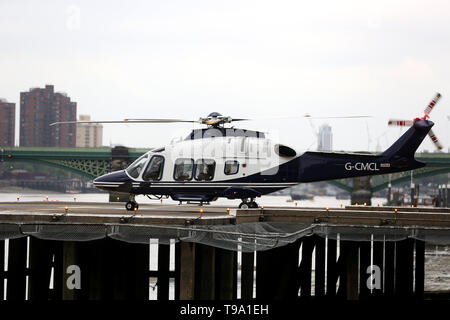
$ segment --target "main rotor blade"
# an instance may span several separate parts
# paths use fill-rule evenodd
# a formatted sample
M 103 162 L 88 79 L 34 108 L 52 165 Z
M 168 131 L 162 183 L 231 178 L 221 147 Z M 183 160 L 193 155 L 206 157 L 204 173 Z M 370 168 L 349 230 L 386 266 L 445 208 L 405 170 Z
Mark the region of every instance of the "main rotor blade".
M 428 116 L 432 110 L 433 108 L 439 100 L 442 94 L 438 93 L 436 95 L 430 102 L 424 111 L 426 116 Z
M 374 116 L 366 115 L 362 115 L 340 116 L 312 116 L 308 114 L 304 114 L 306 115 L 294 116 L 273 117 L 249 118 L 233 118 L 232 121 L 245 121 L 266 120 L 277 120 L 298 118 L 317 119 L 342 119 L 363 118 L 371 118 Z
M 130 118 L 122 120 L 100 120 L 96 121 L 92 120 L 88 121 L 64 121 L 51 123 L 50 126 L 66 124 L 76 124 L 89 123 L 93 124 L 114 123 L 125 123 L 129 124 L 134 123 L 201 123 L 211 125 L 222 120 L 220 119 L 216 119 L 206 120 L 202 119 L 198 120 L 168 119 L 159 119 L 151 118 L 147 119 L 137 118 Z M 318 117 L 314 117 L 308 114 L 302 116 L 280 117 L 253 118 L 252 119 L 246 118 L 232 118 L 231 122 L 232 121 L 244 121 L 267 120 L 289 119 L 296 118 L 321 119 L 335 119 L 358 118 L 369 118 L 373 116 L 365 115 L 343 116 Z
M 301 118 L 320 119 L 346 119 L 365 118 L 371 118 L 374 116 L 366 115 L 360 115 L 342 116 L 329 116 L 319 117 L 315 116 L 305 115 L 306 116 L 302 116 L 298 117 Z M 295 119 L 295 116 L 294 117 Z
M 94 121 L 69 121 L 55 122 L 50 124 L 50 126 L 65 124 L 76 124 L 89 123 L 93 124 L 114 123 L 124 123 L 128 124 L 133 123 L 174 123 L 179 122 L 198 123 L 198 121 L 179 120 L 177 119 L 125 119 L 123 120 L 110 120 L 112 121 L 107 120 L 103 121 L 104 120 Z
M 89 123 L 93 124 L 106 123 L 129 123 L 128 121 L 120 120 L 113 120 L 111 121 L 63 121 L 51 123 L 50 126 L 52 126 L 64 124 L 74 124 Z
M 197 120 L 192 120 L 172 119 L 154 119 L 156 118 L 150 119 L 136 119 L 128 118 L 130 119 L 125 119 L 123 120 L 128 122 L 143 123 L 199 123 L 199 121 Z
M 431 129 L 428 133 L 428 134 L 433 142 L 437 148 L 439 150 L 443 149 L 443 147 L 438 140 L 436 136 L 432 130 Z

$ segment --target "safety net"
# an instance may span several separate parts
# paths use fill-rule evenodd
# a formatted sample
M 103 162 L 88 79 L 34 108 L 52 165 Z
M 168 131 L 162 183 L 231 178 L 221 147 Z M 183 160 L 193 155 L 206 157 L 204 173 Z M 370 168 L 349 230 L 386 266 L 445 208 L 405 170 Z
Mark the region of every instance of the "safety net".
M 437 245 L 450 245 L 450 228 L 435 227 L 350 225 L 323 223 L 265 222 L 250 222 L 246 223 L 217 225 L 145 225 L 128 223 L 118 224 L 75 224 L 53 223 L 0 223 L 0 240 L 31 236 L 46 240 L 69 241 L 88 241 L 101 239 L 106 237 L 130 243 L 149 243 L 150 239 L 158 239 L 160 244 L 167 244 L 179 241 L 193 242 L 235 251 L 240 249 L 244 252 L 267 250 L 285 245 L 294 242 L 300 238 L 314 234 L 331 239 L 336 239 L 352 241 L 398 241 L 411 238 Z

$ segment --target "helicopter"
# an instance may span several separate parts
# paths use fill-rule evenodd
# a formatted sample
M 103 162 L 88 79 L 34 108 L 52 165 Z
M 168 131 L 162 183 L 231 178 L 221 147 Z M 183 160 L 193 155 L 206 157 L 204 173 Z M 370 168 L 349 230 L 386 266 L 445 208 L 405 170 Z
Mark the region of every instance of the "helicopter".
M 129 201 L 124 205 L 127 211 L 137 210 L 139 205 L 134 198 L 138 195 L 145 195 L 151 199 L 171 198 L 176 201 L 187 202 L 208 203 L 222 197 L 229 199 L 240 199 L 239 209 L 258 208 L 256 199 L 264 195 L 302 183 L 385 174 L 417 169 L 426 166 L 414 158 L 414 154 L 426 135 L 430 135 L 434 142 L 438 143 L 430 128 L 435 124 L 427 118 L 439 98 L 439 93 L 426 108 L 424 116 L 415 118 L 411 121 L 397 120 L 390 120 L 388 124 L 409 125 L 409 129 L 385 151 L 378 154 L 361 153 L 308 151 L 304 152 L 270 140 L 264 132 L 229 127 L 225 125 L 235 122 L 252 120 L 253 119 L 233 118 L 214 112 L 198 120 L 168 119 L 126 119 L 119 121 L 70 121 L 53 123 L 52 125 L 71 123 L 201 123 L 207 128 L 194 129 L 185 139 L 160 148 L 152 149 L 137 159 L 125 169 L 106 174 L 96 178 L 93 182 L 94 186 L 104 190 L 129 194 Z M 311 118 L 310 114 L 301 117 Z

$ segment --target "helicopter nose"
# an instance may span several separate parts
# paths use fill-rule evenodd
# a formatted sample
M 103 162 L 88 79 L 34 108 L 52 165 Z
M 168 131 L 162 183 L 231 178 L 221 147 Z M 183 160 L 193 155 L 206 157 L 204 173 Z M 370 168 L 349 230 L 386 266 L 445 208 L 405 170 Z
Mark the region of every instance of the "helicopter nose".
M 121 171 L 117 171 L 103 175 L 97 178 L 93 181 L 94 186 L 103 189 L 113 189 L 118 188 L 122 186 L 131 181 L 130 179 L 125 172 L 125 170 L 119 170 Z

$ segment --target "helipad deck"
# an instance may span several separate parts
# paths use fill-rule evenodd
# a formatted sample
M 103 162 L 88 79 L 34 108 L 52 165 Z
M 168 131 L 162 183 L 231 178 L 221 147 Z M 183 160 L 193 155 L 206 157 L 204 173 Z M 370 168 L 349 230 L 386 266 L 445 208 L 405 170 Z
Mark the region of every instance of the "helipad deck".
M 335 238 L 338 234 L 342 240 L 399 240 L 407 238 L 413 238 L 428 242 L 442 244 L 450 244 L 450 209 L 442 208 L 379 207 L 351 206 L 340 208 L 302 208 L 268 207 L 244 210 L 217 206 L 179 205 L 158 205 L 142 204 L 138 211 L 126 211 L 122 203 L 62 202 L 44 202 L 18 202 L 0 203 L 0 239 L 19 237 L 25 235 L 32 235 L 49 240 L 92 240 L 110 236 L 119 240 L 131 242 L 148 243 L 150 238 L 159 238 L 161 242 L 176 239 L 190 240 L 233 250 L 237 250 L 237 245 L 241 243 L 243 251 L 264 250 L 272 246 L 280 246 L 292 242 L 305 235 L 315 234 Z M 205 236 L 200 240 L 200 235 Z
M 336 208 L 304 207 L 300 208 L 284 207 L 261 207 L 257 209 L 241 209 L 207 205 L 202 206 L 194 205 L 165 205 L 141 204 L 138 211 L 126 211 L 122 203 L 71 202 L 53 201 L 18 202 L 0 202 L 0 222 L 34 223 L 38 222 L 83 223 L 123 223 L 122 218 L 132 218 L 136 224 L 184 224 L 188 223 L 205 225 L 212 224 L 233 224 L 247 222 L 269 221 L 278 222 L 325 222 L 346 224 L 350 223 L 376 225 L 387 224 L 402 226 L 412 225 L 421 226 L 450 227 L 450 208 L 410 207 L 392 207 L 348 206 Z
M 1 240 L 9 239 L 8 271 L 3 273 L 2 278 L 8 280 L 7 299 L 23 299 L 25 290 L 25 277 L 29 277 L 28 296 L 32 299 L 50 298 L 59 299 L 148 299 L 148 282 L 150 277 L 158 278 L 158 299 L 169 299 L 169 278 L 175 278 L 175 299 L 236 299 L 237 281 L 237 252 L 242 252 L 240 290 L 242 298 L 252 299 L 254 280 L 256 284 L 256 298 L 283 299 L 311 295 L 311 278 L 314 271 L 315 296 L 340 296 L 350 299 L 369 297 L 375 295 L 423 296 L 425 243 L 450 245 L 450 209 L 438 208 L 409 208 L 350 206 L 339 208 L 302 208 L 268 207 L 244 210 L 214 206 L 141 204 L 137 212 L 127 212 L 122 203 L 34 202 L 18 202 L 0 203 L 0 250 L 5 247 Z M 83 272 L 81 291 L 69 290 L 65 286 L 69 274 L 65 270 L 73 265 L 80 266 Z M 370 263 L 380 267 L 383 282 L 381 286 L 370 290 L 366 286 Z M 153 238 L 158 240 L 158 271 L 149 271 L 149 244 Z M 175 244 L 175 271 L 169 269 L 169 243 Z M 55 269 L 55 282 L 53 291 L 49 291 L 49 271 Z M 0 278 L 0 293 L 4 283 Z M 0 261 L 5 256 L 0 251 Z M 25 266 L 28 258 L 31 266 Z M 312 259 L 316 268 L 312 271 Z
M 67 202 L 57 202 L 43 201 L 41 202 L 14 202 L 0 203 L 0 222 L 36 223 L 37 222 L 58 222 L 67 224 L 74 223 L 99 224 L 123 223 L 126 218 L 133 219 L 134 224 L 184 224 L 188 221 L 196 219 L 196 223 L 201 224 L 225 224 L 229 223 L 230 219 L 235 218 L 231 214 L 236 212 L 236 210 L 231 210 L 227 213 L 227 208 L 213 207 L 162 205 L 157 205 L 141 204 L 138 211 L 127 211 L 122 203 Z

